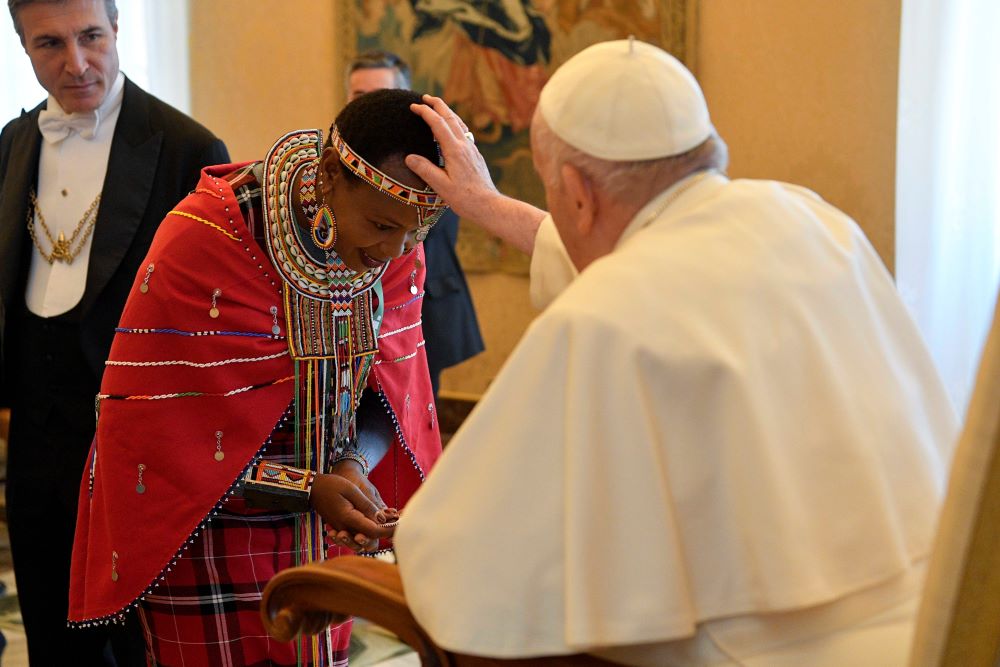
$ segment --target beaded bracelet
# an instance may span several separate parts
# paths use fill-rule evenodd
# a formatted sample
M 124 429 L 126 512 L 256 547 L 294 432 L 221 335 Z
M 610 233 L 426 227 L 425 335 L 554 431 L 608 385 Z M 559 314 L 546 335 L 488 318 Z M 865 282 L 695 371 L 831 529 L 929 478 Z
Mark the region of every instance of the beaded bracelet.
M 251 466 L 244 478 L 243 495 L 249 506 L 261 509 L 282 509 L 292 512 L 309 512 L 311 490 L 315 475 L 314 471 L 300 469 L 268 461 L 261 461 Z
M 357 462 L 361 465 L 363 476 L 368 477 L 370 470 L 370 465 L 366 458 L 356 450 L 344 450 L 334 459 L 333 464 L 335 465 L 340 462 L 346 460 L 352 460 Z

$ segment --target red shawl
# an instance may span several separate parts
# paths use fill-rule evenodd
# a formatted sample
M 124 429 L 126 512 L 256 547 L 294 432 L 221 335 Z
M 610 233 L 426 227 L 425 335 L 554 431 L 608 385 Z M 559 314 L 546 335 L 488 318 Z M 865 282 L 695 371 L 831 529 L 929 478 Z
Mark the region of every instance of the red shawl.
M 89 472 L 82 481 L 72 566 L 69 621 L 82 623 L 117 619 L 157 584 L 161 576 L 226 498 L 265 442 L 294 395 L 294 369 L 286 343 L 281 283 L 266 254 L 249 234 L 230 186 L 223 178 L 239 165 L 225 165 L 204 169 L 198 188 L 167 215 L 137 276 L 120 321 L 103 378 L 97 428 Z M 401 508 L 442 450 L 423 345 L 420 311 L 424 272 L 416 252 L 393 263 L 383 276 L 384 313 L 379 352 L 368 384 L 382 392 L 397 428 L 396 442 L 370 476 L 387 503 Z M 217 432 L 221 431 L 223 460 L 216 461 Z M 210 316 L 216 289 L 217 319 Z M 274 335 L 275 307 L 280 334 Z M 411 295 L 411 283 L 421 292 Z

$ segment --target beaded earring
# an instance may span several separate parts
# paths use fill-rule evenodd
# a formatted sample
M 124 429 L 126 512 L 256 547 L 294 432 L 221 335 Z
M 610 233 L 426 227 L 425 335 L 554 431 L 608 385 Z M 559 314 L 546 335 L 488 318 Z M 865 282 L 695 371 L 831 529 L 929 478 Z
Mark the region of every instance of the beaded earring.
M 331 209 L 324 203 L 320 205 L 312 222 L 311 229 L 312 238 L 316 245 L 322 249 L 326 250 L 331 248 L 336 244 L 337 238 L 337 226 L 336 219 Z
M 410 275 L 410 285 L 409 290 L 412 295 L 415 295 L 420 291 L 416 284 L 416 276 L 419 269 L 421 268 L 422 264 L 418 257 L 414 262 L 414 268 Z M 407 254 L 415 249 L 417 247 L 415 246 L 406 252 Z

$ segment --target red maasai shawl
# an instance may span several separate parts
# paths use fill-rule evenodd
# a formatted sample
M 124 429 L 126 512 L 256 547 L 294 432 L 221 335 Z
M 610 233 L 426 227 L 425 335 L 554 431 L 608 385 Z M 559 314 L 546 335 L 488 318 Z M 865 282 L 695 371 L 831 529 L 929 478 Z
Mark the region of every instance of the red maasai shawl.
M 69 617 L 72 624 L 118 620 L 144 596 L 154 591 L 189 546 L 198 542 L 199 533 L 222 508 L 247 468 L 258 457 L 292 401 L 297 380 L 286 342 L 281 279 L 247 228 L 231 185 L 223 177 L 239 168 L 236 164 L 204 169 L 198 188 L 167 216 L 134 283 L 116 334 L 102 384 L 97 433 L 91 454 L 90 472 L 82 483 L 72 568 Z M 402 507 L 441 452 L 419 317 L 423 278 L 422 250 L 391 264 L 383 277 L 384 316 L 379 335 L 379 352 L 367 382 L 381 394 L 397 428 L 396 443 L 370 476 L 387 504 Z M 216 461 L 220 430 L 223 459 Z M 214 304 L 219 317 L 209 315 Z

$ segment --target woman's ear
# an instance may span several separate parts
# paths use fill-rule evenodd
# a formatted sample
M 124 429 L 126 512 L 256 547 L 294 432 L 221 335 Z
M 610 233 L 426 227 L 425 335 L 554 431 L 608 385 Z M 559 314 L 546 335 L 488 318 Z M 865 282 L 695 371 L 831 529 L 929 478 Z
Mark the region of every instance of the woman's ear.
M 320 158 L 319 167 L 321 174 L 321 185 L 324 190 L 324 195 L 329 195 L 336 184 L 343 175 L 339 156 L 332 146 L 328 146 L 324 148 Z
M 560 168 L 563 187 L 571 207 L 569 213 L 574 216 L 574 223 L 577 233 L 583 237 L 588 237 L 592 233 L 598 209 L 598 203 L 591 179 L 576 167 L 568 163 L 564 163 Z

